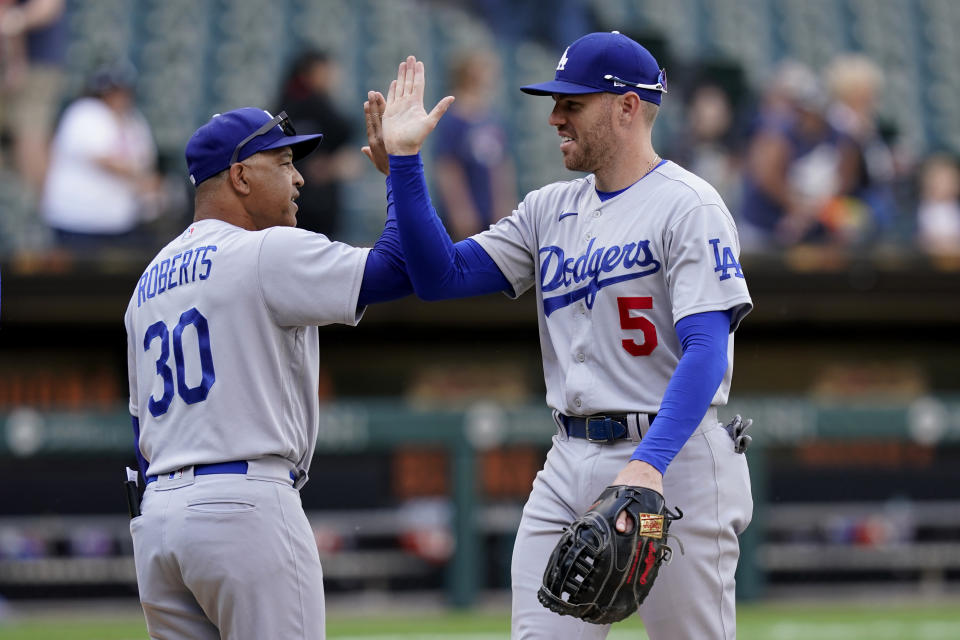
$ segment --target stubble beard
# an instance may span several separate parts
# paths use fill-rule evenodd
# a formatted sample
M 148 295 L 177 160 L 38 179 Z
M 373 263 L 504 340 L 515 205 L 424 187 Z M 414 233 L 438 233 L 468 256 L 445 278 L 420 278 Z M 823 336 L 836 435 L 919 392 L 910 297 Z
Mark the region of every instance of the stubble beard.
M 576 150 L 564 156 L 564 163 L 567 170 L 594 173 L 611 160 L 613 152 L 611 141 L 613 137 L 612 125 L 605 119 L 600 119 L 590 128 L 576 139 Z

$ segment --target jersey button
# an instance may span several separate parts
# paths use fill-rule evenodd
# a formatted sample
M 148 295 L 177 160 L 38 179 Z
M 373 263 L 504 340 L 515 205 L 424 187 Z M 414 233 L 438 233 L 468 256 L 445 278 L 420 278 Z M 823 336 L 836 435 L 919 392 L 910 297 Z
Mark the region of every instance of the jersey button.
M 581 353 L 578 353 L 577 356 L 576 355 L 578 361 L 582 363 L 583 362 L 585 361 L 585 354 Z
M 597 210 L 593 212 L 593 217 L 595 218 L 599 218 L 601 215 L 601 211 Z
M 575 406 L 579 408 L 580 406 L 581 408 L 582 403 L 580 398 L 575 398 L 574 403 Z

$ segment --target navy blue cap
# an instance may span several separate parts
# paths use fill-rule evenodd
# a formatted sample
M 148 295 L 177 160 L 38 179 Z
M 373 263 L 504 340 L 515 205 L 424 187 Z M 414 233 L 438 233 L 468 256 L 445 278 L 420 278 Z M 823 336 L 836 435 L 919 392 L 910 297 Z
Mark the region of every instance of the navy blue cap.
M 216 114 L 205 124 L 195 131 L 187 143 L 185 154 L 191 182 L 196 185 L 230 167 L 233 162 L 238 162 L 260 151 L 291 146 L 294 161 L 304 158 L 319 145 L 323 134 L 292 135 L 292 128 L 285 116 L 278 121 L 276 125 L 260 134 L 252 137 L 259 130 L 276 118 L 265 110 L 249 107 L 245 107 L 220 114 Z
M 564 52 L 557 67 L 554 81 L 520 87 L 523 92 L 534 95 L 579 94 L 606 92 L 622 94 L 633 90 L 643 100 L 659 105 L 663 93 L 667 92 L 665 71 L 660 68 L 655 58 L 646 48 L 618 31 L 591 33 L 576 40 Z

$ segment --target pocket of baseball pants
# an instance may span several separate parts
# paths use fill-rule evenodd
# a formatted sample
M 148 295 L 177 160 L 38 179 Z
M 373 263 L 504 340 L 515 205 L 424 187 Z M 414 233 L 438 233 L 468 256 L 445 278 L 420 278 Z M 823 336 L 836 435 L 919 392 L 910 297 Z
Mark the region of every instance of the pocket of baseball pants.
M 256 505 L 240 499 L 233 500 L 229 499 L 201 500 L 190 502 L 186 505 L 188 510 L 197 512 L 222 514 L 227 513 L 239 513 L 248 512 L 256 510 Z

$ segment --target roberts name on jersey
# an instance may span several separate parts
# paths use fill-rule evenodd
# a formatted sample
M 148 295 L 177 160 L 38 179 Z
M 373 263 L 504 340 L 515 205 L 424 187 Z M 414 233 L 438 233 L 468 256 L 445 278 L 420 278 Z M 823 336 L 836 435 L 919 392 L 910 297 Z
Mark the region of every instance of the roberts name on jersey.
M 176 287 L 184 285 L 209 278 L 217 249 L 217 245 L 202 245 L 186 249 L 170 258 L 165 258 L 151 265 L 142 275 L 137 287 L 137 306 L 139 307 L 150 299 Z

